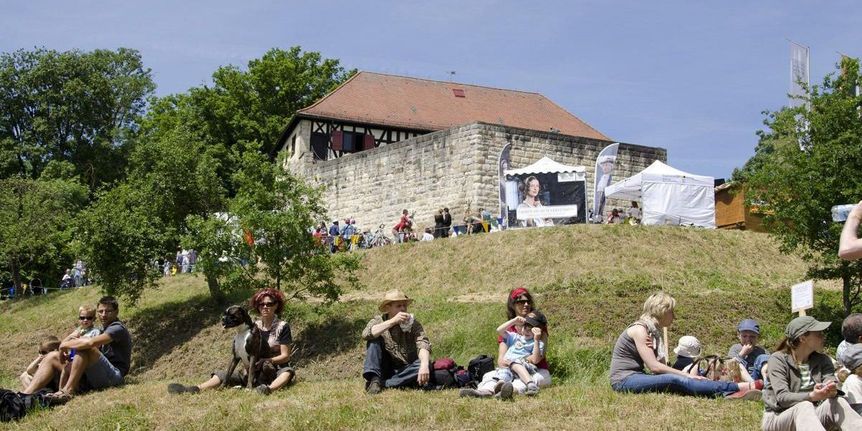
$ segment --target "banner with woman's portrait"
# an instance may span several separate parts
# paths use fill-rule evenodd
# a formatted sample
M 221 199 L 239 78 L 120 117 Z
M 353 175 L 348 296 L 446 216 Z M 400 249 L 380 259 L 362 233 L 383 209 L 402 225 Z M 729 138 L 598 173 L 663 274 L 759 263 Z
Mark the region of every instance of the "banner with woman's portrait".
M 582 223 L 586 222 L 586 185 L 584 172 L 529 172 L 519 173 L 512 170 L 506 176 L 505 195 L 507 214 L 508 228 L 527 227 L 539 227 L 565 224 Z

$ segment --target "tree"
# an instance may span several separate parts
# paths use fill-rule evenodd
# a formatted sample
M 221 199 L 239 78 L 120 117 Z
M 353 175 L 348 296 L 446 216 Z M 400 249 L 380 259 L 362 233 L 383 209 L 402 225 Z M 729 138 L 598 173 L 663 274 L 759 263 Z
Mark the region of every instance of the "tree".
M 221 67 L 213 73 L 213 87 L 191 88 L 189 96 L 200 109 L 210 134 L 229 148 L 241 142 L 257 142 L 261 153 L 271 154 L 280 135 L 297 110 L 309 106 L 354 74 L 356 70 L 344 71 L 337 59 L 323 59 L 319 52 L 302 52 L 301 47 L 295 46 L 286 51 L 275 47 L 258 59 L 251 60 L 246 71 L 230 66 Z
M 235 151 L 241 169 L 234 175 L 238 190 L 236 196 L 229 201 L 229 214 L 213 214 L 206 216 L 192 216 L 188 223 L 190 230 L 184 241 L 185 246 L 198 250 L 198 262 L 206 274 L 211 291 L 225 288 L 271 286 L 281 290 L 290 290 L 292 298 L 302 299 L 308 295 L 324 297 L 328 301 L 337 300 L 344 285 L 354 285 L 358 283 L 355 272 L 359 267 L 358 257 L 351 255 L 333 256 L 312 237 L 309 229 L 325 214 L 319 199 L 320 191 L 310 187 L 301 180 L 283 171 L 278 163 L 274 164 L 264 155 L 254 150 L 254 142 L 248 149 Z
M 99 194 L 97 201 L 83 212 L 80 218 L 82 251 L 91 272 L 101 280 L 103 290 L 112 294 L 122 295 L 134 302 L 146 288 L 154 286 L 160 274 L 153 262 L 173 252 L 178 244 L 181 233 L 185 231 L 185 219 L 192 214 L 205 215 L 222 210 L 225 204 L 225 191 L 218 175 L 219 161 L 212 153 L 220 151 L 218 146 L 208 147 L 182 128 L 182 126 L 159 135 L 159 139 L 138 141 L 130 158 L 131 165 L 127 179 L 114 188 Z
M 73 218 L 86 199 L 86 188 L 73 179 L 63 178 L 52 178 L 52 174 L 63 172 L 63 167 L 52 165 L 53 169 L 48 169 L 43 177 L 35 180 L 18 176 L 9 178 L 0 179 L 0 214 L 0 257 L 14 286 L 18 289 L 24 280 L 38 278 L 45 280 L 58 280 L 63 267 L 74 258 L 68 254 L 68 245 L 73 237 Z
M 810 276 L 817 279 L 841 279 L 843 286 L 843 302 L 845 314 L 849 314 L 854 307 L 862 302 L 862 263 L 840 261 L 837 256 L 841 224 L 831 222 L 830 209 L 832 205 L 858 202 L 862 193 L 862 98 L 856 94 L 860 81 L 858 60 L 843 58 L 840 64 L 840 74 L 825 77 L 822 85 L 809 88 L 805 97 L 808 107 L 784 108 L 776 112 L 767 112 L 764 123 L 769 129 L 757 132 L 760 138 L 755 155 L 734 177 L 748 183 L 748 203 L 758 205 L 763 213 L 765 226 L 780 242 L 784 252 L 798 251 L 811 265 L 808 270 Z
M 43 49 L 0 54 L 0 178 L 20 176 L 36 180 L 50 161 L 67 161 L 73 166 L 76 174 L 92 190 L 121 177 L 125 163 L 127 141 L 136 130 L 138 117 L 144 110 L 147 96 L 153 92 L 155 86 L 137 51 L 122 48 L 115 51 L 105 50 L 60 52 Z

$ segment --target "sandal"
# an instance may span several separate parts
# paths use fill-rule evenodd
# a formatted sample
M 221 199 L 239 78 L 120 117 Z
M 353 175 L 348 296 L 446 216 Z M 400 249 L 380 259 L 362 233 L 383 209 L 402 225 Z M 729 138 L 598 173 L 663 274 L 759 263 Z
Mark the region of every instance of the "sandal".
M 50 405 L 61 405 L 66 403 L 73 398 L 73 394 L 61 389 L 56 392 L 50 393 L 45 395 L 45 399 L 49 402 Z

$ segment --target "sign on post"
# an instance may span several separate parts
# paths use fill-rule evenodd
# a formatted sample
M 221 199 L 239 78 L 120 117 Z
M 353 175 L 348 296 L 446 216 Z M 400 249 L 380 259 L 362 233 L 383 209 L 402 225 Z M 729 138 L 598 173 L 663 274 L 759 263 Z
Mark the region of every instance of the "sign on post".
M 813 289 L 813 279 L 793 285 L 791 288 L 791 304 L 792 312 L 799 312 L 800 317 L 806 315 L 805 310 L 813 308 L 814 304 Z

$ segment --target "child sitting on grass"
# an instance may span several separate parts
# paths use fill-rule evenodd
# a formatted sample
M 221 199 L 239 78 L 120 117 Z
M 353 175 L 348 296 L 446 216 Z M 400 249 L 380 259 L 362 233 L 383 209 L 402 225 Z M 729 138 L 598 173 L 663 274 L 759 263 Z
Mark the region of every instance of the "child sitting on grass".
M 62 341 L 66 341 L 79 338 L 92 338 L 100 335 L 102 331 L 94 326 L 96 311 L 92 305 L 84 305 L 79 307 L 78 319 L 79 325 Z M 71 351 L 68 362 L 61 372 L 60 379 L 60 387 L 64 387 L 68 378 L 71 366 L 72 360 L 74 360 L 74 351 Z
M 33 376 L 44 358 L 49 352 L 59 350 L 60 340 L 54 336 L 47 336 L 39 343 L 38 355 L 28 366 L 25 371 L 19 376 L 19 380 L 21 383 L 23 388 L 27 388 L 32 380 Z
M 677 357 L 675 362 L 672 367 L 675 369 L 688 372 L 693 369 L 692 365 L 695 359 L 701 355 L 701 344 L 696 337 L 687 335 L 680 338 L 677 345 L 673 350 Z
M 503 337 L 508 348 L 504 359 L 510 362 L 509 368 L 497 368 L 497 378 L 504 384 L 513 380 L 513 372 L 526 386 L 525 394 L 531 396 L 537 394 L 539 389 L 531 377 L 538 370 L 535 364 L 541 361 L 544 356 L 544 344 L 540 339 L 542 332 L 541 327 L 547 325 L 547 321 L 544 315 L 538 311 L 533 311 L 525 317 L 518 316 L 500 325 L 497 329 L 498 335 Z M 506 331 L 513 325 L 518 329 L 516 333 Z
M 843 393 L 845 392 L 848 403 L 858 412 L 862 412 L 862 344 L 853 344 L 842 352 L 840 359 L 846 368 L 851 371 L 842 386 Z

